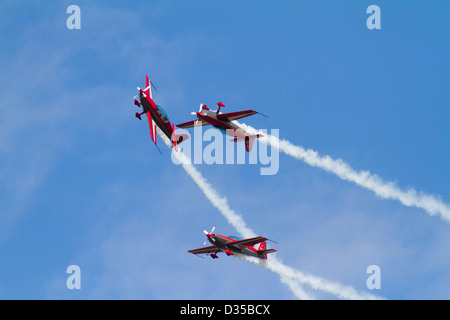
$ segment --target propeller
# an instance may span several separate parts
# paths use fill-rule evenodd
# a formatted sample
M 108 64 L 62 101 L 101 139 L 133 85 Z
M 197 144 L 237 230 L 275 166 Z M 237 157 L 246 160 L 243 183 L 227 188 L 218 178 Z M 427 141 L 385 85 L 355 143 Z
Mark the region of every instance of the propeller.
M 155 85 L 154 85 L 152 81 L 149 81 L 149 85 L 144 89 L 141 91 L 145 91 L 144 92 L 148 90 L 149 90 L 152 86 L 154 90 L 157 91 L 157 89 Z M 141 88 L 139 87 L 137 87 L 137 88 L 139 92 L 139 93 L 132 98 L 136 99 L 139 96 Z M 143 93 L 144 97 L 146 97 L 146 95 L 147 94 Z
M 152 85 L 150 85 L 144 89 L 142 89 L 139 87 L 137 87 L 137 89 L 140 93 L 141 89 L 143 92 L 147 91 Z M 138 95 L 139 97 L 139 93 L 134 97 L 135 99 Z M 146 96 L 145 93 L 142 94 L 145 96 Z
M 199 111 L 197 112 L 192 112 L 189 114 L 193 115 L 196 115 L 197 113 L 201 113 L 202 109 L 204 105 L 205 104 L 201 103 L 199 109 Z
M 153 83 L 153 82 L 150 81 L 149 87 L 148 85 L 145 89 L 143 89 L 141 90 L 145 92 L 146 91 L 152 87 L 156 92 L 157 90 L 157 89 Z M 140 91 L 141 89 L 140 87 L 137 87 L 137 90 Z M 134 97 L 135 99 L 138 95 L 139 97 L 139 93 L 135 96 Z M 145 93 L 142 94 L 145 96 L 146 96 Z
M 206 230 L 203 230 L 203 231 L 207 237 L 208 238 L 212 239 L 213 242 L 215 242 L 215 240 L 212 236 L 214 231 L 216 227 L 217 226 L 213 226 L 212 230 L 210 230 L 212 231 L 208 233 Z M 202 244 L 205 245 L 206 243 L 206 239 L 205 242 Z

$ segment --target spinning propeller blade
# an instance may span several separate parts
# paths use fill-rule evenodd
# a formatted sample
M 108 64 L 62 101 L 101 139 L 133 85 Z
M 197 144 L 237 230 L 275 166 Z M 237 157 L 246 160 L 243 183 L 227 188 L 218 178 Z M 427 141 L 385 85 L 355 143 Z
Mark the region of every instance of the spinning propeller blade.
M 212 231 L 208 233 L 206 230 L 203 230 L 203 231 L 207 237 L 208 238 L 212 239 L 213 242 L 215 242 L 215 240 L 212 236 L 214 231 L 216 227 L 217 226 L 213 226 L 212 230 L 210 230 Z M 206 239 L 205 242 L 202 244 L 205 245 L 206 243 Z
M 203 107 L 203 103 L 201 103 L 199 109 L 199 111 L 197 112 L 192 112 L 189 114 L 193 115 L 196 115 L 197 113 L 201 113 Z

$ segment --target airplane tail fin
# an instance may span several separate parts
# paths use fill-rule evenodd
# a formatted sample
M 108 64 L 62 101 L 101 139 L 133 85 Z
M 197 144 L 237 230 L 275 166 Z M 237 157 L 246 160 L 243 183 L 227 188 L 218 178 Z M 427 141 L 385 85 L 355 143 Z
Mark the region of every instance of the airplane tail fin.
M 245 138 L 245 144 L 246 150 L 247 152 L 251 152 L 252 147 L 255 139 L 259 138 L 262 135 L 258 134 L 257 135 L 253 135 L 247 136 Z
M 245 141 L 245 145 L 246 149 L 247 152 L 251 152 L 254 141 L 254 140 L 264 136 L 261 134 L 257 134 L 255 135 L 248 135 L 244 137 L 235 137 L 232 141 L 234 142 Z
M 276 252 L 276 250 L 274 249 L 267 249 L 267 246 L 265 241 L 261 243 L 257 251 L 259 257 L 263 259 L 267 259 L 267 254 L 269 253 Z
M 217 113 L 219 113 L 221 108 L 226 106 L 221 102 L 216 103 L 218 104 L 218 108 Z

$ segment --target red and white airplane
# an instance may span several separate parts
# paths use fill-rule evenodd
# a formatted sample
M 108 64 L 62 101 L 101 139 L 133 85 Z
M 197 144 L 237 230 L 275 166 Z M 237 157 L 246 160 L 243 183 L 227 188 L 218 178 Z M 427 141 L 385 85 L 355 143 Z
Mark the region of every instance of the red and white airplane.
M 141 107 L 143 111 L 140 113 L 136 112 L 135 116 L 140 120 L 142 120 L 141 115 L 146 114 L 149 122 L 151 138 L 157 147 L 157 127 L 167 136 L 172 143 L 172 145 L 177 151 L 177 145 L 190 137 L 185 134 L 177 134 L 173 123 L 171 123 L 166 113 L 162 108 L 154 102 L 152 95 L 152 84 L 146 75 L 146 88 L 144 89 L 137 87 L 139 94 L 135 96 L 134 103 L 136 106 Z M 139 101 L 135 98 L 139 95 Z
M 197 120 L 190 121 L 176 126 L 180 128 L 190 128 L 196 126 L 200 126 L 211 125 L 220 130 L 223 134 L 235 137 L 232 142 L 244 141 L 247 152 L 251 151 L 254 140 L 263 136 L 262 134 L 258 134 L 254 135 L 247 132 L 232 121 L 239 119 L 259 113 L 259 114 L 264 115 L 256 111 L 252 110 L 239 111 L 228 113 L 220 113 L 220 108 L 225 106 L 222 102 L 218 102 L 219 109 L 215 111 L 211 110 L 205 105 L 201 104 L 198 112 L 191 112 L 191 114 L 197 116 Z
M 261 259 L 267 259 L 267 254 L 277 251 L 274 249 L 267 249 L 266 238 L 261 236 L 244 239 L 238 239 L 237 237 L 229 236 L 228 237 L 216 234 L 213 234 L 215 227 L 209 233 L 205 230 L 202 231 L 207 235 L 207 240 L 213 245 L 187 251 L 194 254 L 207 254 L 214 259 L 218 259 L 217 253 L 224 252 L 229 256 L 235 253 L 257 257 Z M 258 249 L 254 248 L 253 245 L 260 243 Z

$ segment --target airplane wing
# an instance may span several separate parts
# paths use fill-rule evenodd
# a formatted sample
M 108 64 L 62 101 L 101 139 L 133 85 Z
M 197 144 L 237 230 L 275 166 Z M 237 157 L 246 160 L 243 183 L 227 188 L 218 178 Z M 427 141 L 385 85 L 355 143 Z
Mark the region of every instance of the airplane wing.
M 257 236 L 259 237 L 255 237 L 246 239 L 238 240 L 233 242 L 229 242 L 228 241 L 227 246 L 233 246 L 237 248 L 242 249 L 246 247 L 255 245 L 255 244 L 263 242 L 267 240 L 268 239 L 262 236 Z
M 216 253 L 217 251 L 221 251 L 215 246 L 208 246 L 206 247 L 195 249 L 187 251 L 194 254 L 201 254 L 212 253 Z
M 259 112 L 252 110 L 247 110 L 243 111 L 240 111 L 228 113 L 219 114 L 218 113 L 217 118 L 224 121 L 230 121 L 235 120 L 246 117 L 252 115 L 256 114 Z
M 195 120 L 187 122 L 177 125 L 177 127 L 182 128 L 190 128 L 196 126 L 202 126 L 209 125 L 209 123 L 204 121 L 198 120 Z
M 157 133 L 156 124 L 153 120 L 150 112 L 148 111 L 147 110 L 147 114 L 150 130 L 150 132 L 151 138 L 156 145 L 157 143 Z

